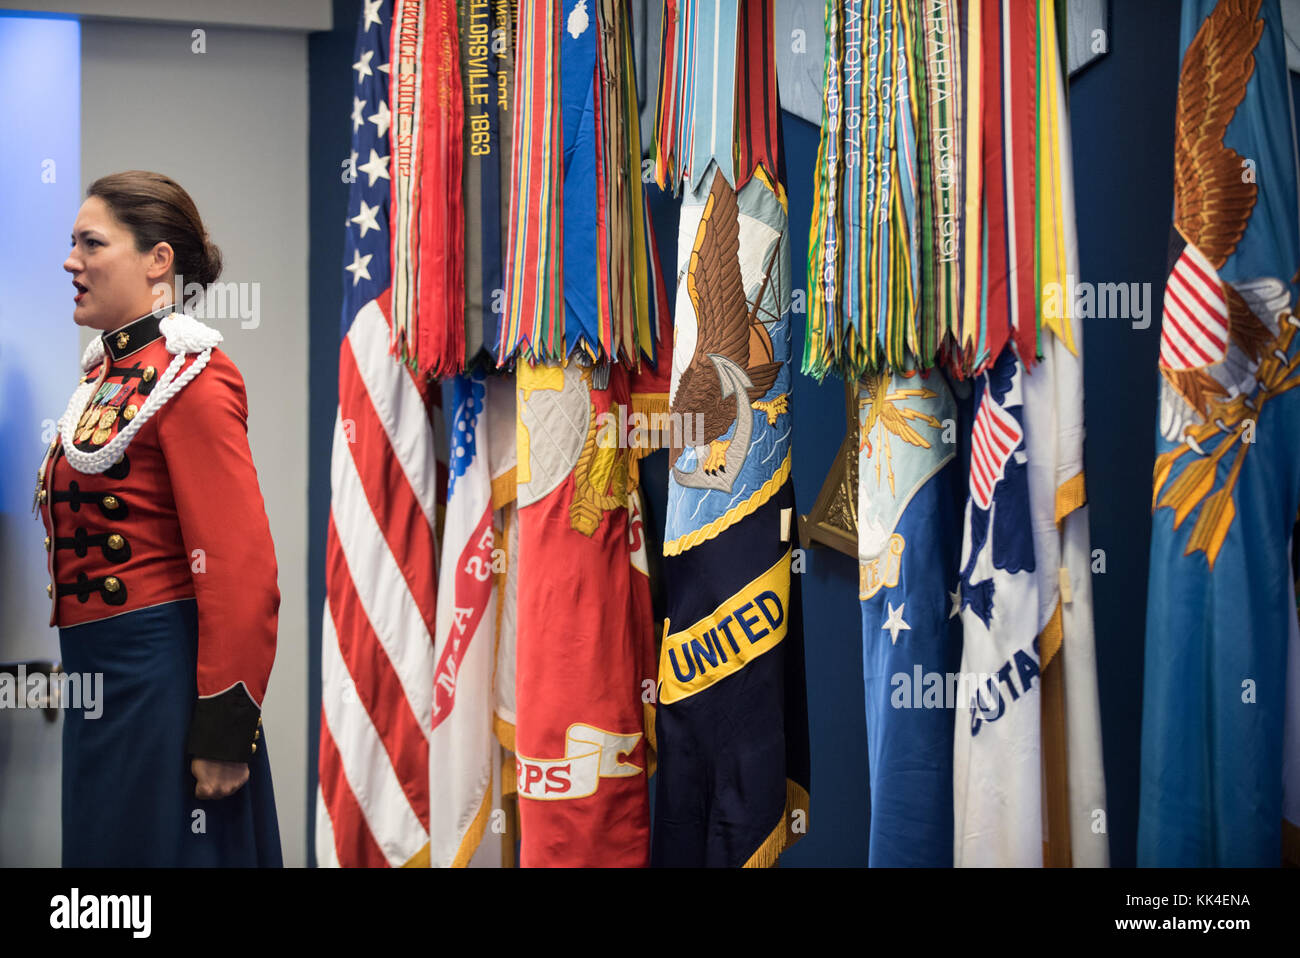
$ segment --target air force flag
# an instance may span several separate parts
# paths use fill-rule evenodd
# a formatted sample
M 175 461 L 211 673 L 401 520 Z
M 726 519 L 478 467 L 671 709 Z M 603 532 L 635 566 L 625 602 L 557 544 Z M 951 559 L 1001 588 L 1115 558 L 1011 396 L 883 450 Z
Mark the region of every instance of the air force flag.
M 863 649 L 871 798 L 869 865 L 946 867 L 952 865 L 952 761 L 954 706 L 947 677 L 954 674 L 960 661 L 961 621 L 958 615 L 957 567 L 960 552 L 962 488 L 957 450 L 957 404 L 941 372 L 891 374 L 884 370 L 862 381 L 859 396 L 859 558 L 863 629 Z

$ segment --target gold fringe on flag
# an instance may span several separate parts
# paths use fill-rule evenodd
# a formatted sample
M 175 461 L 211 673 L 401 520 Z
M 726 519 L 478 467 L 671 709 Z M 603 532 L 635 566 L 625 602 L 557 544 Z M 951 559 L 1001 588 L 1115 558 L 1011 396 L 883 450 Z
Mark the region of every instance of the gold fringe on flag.
M 807 832 L 810 800 L 807 790 L 788 778 L 786 788 L 786 802 L 781 819 L 743 867 L 748 868 L 766 868 L 774 866 L 782 853 Z M 796 823 L 802 826 L 796 831 Z
M 670 413 L 670 406 L 667 393 L 646 393 L 632 392 L 628 419 L 639 413 L 645 418 L 647 426 L 648 444 L 630 447 L 630 455 L 635 459 L 640 459 L 662 448 L 667 448 L 657 431 L 650 428 L 653 424 L 657 415 L 662 423 Z

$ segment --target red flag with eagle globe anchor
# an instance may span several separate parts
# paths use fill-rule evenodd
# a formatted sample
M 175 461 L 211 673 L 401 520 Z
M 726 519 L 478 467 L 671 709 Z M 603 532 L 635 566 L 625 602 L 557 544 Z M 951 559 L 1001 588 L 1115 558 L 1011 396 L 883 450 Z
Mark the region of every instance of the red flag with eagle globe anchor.
M 585 365 L 573 359 L 566 366 L 519 363 L 517 378 L 518 592 L 516 602 L 516 764 L 521 836 L 521 866 L 643 866 L 649 855 L 649 778 L 654 758 L 654 711 L 647 690 L 653 688 L 654 642 L 636 463 L 620 428 L 617 406 L 630 403 L 628 374 L 621 366 Z

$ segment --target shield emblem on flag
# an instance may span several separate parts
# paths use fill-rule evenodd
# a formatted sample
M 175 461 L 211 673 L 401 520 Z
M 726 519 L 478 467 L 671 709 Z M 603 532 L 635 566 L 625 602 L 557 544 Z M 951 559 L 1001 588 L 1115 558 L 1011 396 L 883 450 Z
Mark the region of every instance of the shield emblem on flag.
M 528 451 L 520 464 L 527 464 L 526 478 L 521 476 L 518 485 L 518 500 L 521 508 L 543 498 L 560 485 L 572 471 L 579 458 L 588 434 L 591 419 L 590 386 L 581 366 L 575 361 L 566 366 L 544 365 L 525 368 L 528 364 L 520 364 L 519 389 L 519 449 Z

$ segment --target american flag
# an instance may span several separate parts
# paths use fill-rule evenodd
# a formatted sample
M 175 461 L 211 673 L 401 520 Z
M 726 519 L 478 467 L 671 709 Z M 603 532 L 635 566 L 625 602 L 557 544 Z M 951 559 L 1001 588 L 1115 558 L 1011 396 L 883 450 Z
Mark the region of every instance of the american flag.
M 992 503 L 995 486 L 1004 476 L 1007 463 L 1023 439 L 1023 432 L 1017 420 L 996 402 L 986 386 L 972 428 L 972 448 L 970 470 L 970 489 L 972 498 L 979 508 L 987 511 Z
M 437 558 L 437 512 L 446 484 L 446 466 L 437 455 L 442 403 L 437 388 L 422 382 L 392 354 L 389 224 L 391 169 L 389 90 L 391 0 L 365 0 L 358 28 L 353 69 L 351 181 L 344 263 L 344 301 L 339 368 L 339 399 L 331 466 L 332 498 L 327 543 L 327 596 L 322 633 L 322 700 L 316 842 L 318 864 L 325 866 L 391 866 L 427 863 L 429 827 L 429 740 L 432 724 Z

